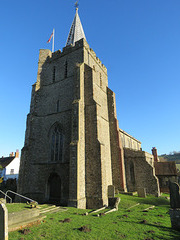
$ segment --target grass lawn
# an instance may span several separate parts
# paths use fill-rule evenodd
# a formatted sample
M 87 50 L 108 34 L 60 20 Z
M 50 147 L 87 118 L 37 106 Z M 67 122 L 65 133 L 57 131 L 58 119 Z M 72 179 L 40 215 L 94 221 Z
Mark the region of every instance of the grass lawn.
M 8 210 L 8 213 L 17 212 L 19 211 L 31 209 L 31 206 L 26 204 L 27 203 L 17 203 L 19 204 L 15 203 L 7 203 L 6 206 Z M 40 205 L 42 210 L 44 208 L 47 207 L 49 206 L 47 204 Z
M 61 239 L 65 240 L 78 239 L 90 239 L 94 240 L 98 239 L 107 240 L 114 239 L 137 240 L 154 240 L 159 239 L 176 240 L 180 239 L 180 232 L 171 229 L 170 217 L 168 213 L 169 209 L 169 200 L 165 198 L 165 194 L 161 198 L 157 198 L 150 196 L 144 199 L 136 196 L 132 196 L 120 194 L 121 200 L 118 211 L 98 217 L 90 214 L 88 216 L 82 215 L 87 211 L 74 208 L 68 208 L 68 211 L 56 213 L 47 214 L 47 217 L 40 225 L 29 228 L 28 235 L 23 234 L 19 231 L 9 233 L 9 240 L 36 240 L 40 239 L 55 240 Z M 89 232 L 85 232 L 78 230 L 83 226 L 87 226 L 90 230 Z M 143 213 L 143 210 L 153 205 L 156 207 Z M 70 218 L 69 222 L 62 222 L 65 218 Z M 141 203 L 133 208 L 137 203 Z M 92 210 L 87 210 L 89 212 Z

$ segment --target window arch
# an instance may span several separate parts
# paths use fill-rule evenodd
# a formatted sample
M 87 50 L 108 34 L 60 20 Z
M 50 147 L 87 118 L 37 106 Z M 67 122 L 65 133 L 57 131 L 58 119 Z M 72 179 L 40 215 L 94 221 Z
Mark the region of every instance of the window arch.
M 61 128 L 59 127 L 61 126 L 55 126 L 52 132 L 51 137 L 51 162 L 63 162 L 63 158 L 64 142 L 64 135 Z

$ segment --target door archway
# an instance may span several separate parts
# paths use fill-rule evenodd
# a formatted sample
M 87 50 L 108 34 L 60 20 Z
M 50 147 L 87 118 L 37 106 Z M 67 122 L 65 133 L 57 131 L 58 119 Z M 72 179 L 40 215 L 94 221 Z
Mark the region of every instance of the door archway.
M 49 178 L 48 181 L 48 186 L 49 198 L 49 202 L 58 203 L 60 203 L 61 195 L 61 180 L 58 174 L 54 173 L 52 173 Z

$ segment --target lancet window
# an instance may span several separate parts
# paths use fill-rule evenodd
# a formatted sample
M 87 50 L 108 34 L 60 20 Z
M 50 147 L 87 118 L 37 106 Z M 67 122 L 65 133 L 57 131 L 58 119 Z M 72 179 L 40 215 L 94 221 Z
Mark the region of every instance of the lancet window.
M 100 72 L 100 86 L 102 89 L 102 74 Z
M 62 129 L 60 127 L 56 126 L 53 131 L 51 137 L 51 161 L 54 162 L 63 162 L 63 156 L 64 140 L 64 136 L 62 132 Z
M 68 63 L 66 59 L 65 65 L 64 78 L 67 78 L 68 65 Z
M 56 72 L 56 67 L 54 65 L 53 70 L 53 82 L 55 82 Z

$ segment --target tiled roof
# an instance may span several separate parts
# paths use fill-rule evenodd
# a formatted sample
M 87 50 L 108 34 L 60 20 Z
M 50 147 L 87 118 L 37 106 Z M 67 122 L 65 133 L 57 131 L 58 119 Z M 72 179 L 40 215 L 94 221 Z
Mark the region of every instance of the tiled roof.
M 156 175 L 159 176 L 173 176 L 177 175 L 177 171 L 175 162 L 174 161 L 172 162 L 154 162 L 155 172 Z
M 6 157 L 0 158 L 0 165 L 4 168 L 12 162 L 12 160 L 16 157 L 13 156 L 11 157 Z

